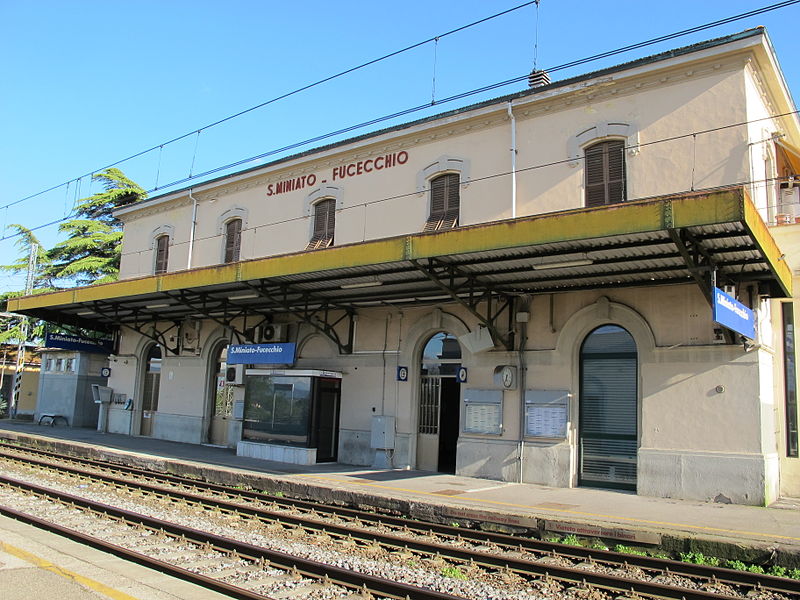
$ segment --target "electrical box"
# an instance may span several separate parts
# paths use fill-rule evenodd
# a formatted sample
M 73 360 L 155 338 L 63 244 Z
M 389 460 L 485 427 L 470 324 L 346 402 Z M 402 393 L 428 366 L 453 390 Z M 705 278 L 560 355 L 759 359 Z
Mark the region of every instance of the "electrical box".
M 241 364 L 235 364 L 227 367 L 226 372 L 226 383 L 234 385 L 243 385 L 244 381 L 245 365 Z
M 261 326 L 261 332 L 260 339 L 261 343 L 278 342 L 284 341 L 285 335 L 285 326 L 282 324 L 266 324 Z
M 395 417 L 391 416 L 376 416 L 372 417 L 371 442 L 371 449 L 394 449 L 395 443 Z
M 109 404 L 112 399 L 113 389 L 109 387 L 96 384 L 91 384 L 91 388 L 94 402 L 97 404 Z

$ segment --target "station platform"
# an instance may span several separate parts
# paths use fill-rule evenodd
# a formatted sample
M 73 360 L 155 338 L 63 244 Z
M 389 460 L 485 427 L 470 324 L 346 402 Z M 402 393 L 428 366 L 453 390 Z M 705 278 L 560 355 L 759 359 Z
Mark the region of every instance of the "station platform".
M 646 497 L 630 493 L 587 488 L 552 488 L 540 485 L 513 483 L 419 471 L 378 469 L 332 464 L 298 466 L 237 456 L 232 449 L 167 441 L 143 437 L 101 433 L 88 429 L 41 426 L 27 422 L 0 420 L 0 440 L 34 443 L 41 449 L 87 456 L 228 484 L 241 485 L 289 496 L 331 501 L 364 507 L 372 506 L 421 519 L 480 526 L 501 531 L 539 530 L 551 535 L 575 534 L 606 539 L 611 544 L 658 546 L 676 552 L 689 551 L 759 563 L 777 559 L 780 564 L 800 567 L 800 500 L 784 499 L 769 507 L 761 507 Z

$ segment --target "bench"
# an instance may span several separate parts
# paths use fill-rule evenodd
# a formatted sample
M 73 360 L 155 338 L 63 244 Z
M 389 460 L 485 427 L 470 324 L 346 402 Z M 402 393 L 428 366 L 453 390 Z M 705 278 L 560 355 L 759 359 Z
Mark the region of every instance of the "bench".
M 68 427 L 68 419 L 62 415 L 46 413 L 41 415 L 38 422 L 39 425 L 48 424 L 51 426 L 55 426 L 57 420 L 59 419 L 63 420 L 64 424 Z M 43 422 L 49 418 L 49 423 Z

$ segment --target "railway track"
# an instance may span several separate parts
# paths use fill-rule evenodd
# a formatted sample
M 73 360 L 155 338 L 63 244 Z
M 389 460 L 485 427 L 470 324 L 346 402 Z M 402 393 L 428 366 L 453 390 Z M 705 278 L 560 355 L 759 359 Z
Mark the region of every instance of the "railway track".
M 352 550 L 371 548 L 408 563 L 425 562 L 479 579 L 486 578 L 520 580 L 522 589 L 533 589 L 526 582 L 535 581 L 537 593 L 550 597 L 585 596 L 580 590 L 595 590 L 601 597 L 702 598 L 747 598 L 767 599 L 800 598 L 800 581 L 659 559 L 563 545 L 532 539 L 407 520 L 399 517 L 286 498 L 278 498 L 254 491 L 236 489 L 84 458 L 59 456 L 43 451 L 2 446 L 0 456 L 4 461 L 46 470 L 62 470 L 75 477 L 128 491 L 207 511 L 214 511 L 269 528 L 279 527 L 325 537 L 341 545 L 350 545 Z M 406 593 L 409 598 L 424 597 Z

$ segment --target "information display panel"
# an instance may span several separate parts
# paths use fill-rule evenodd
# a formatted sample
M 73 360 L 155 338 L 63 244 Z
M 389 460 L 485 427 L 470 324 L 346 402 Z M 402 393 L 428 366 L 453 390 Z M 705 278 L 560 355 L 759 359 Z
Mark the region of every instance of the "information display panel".
M 525 393 L 525 405 L 526 435 L 531 437 L 550 438 L 566 438 L 569 415 L 569 399 L 571 395 L 567 390 L 543 390 L 527 389 Z

